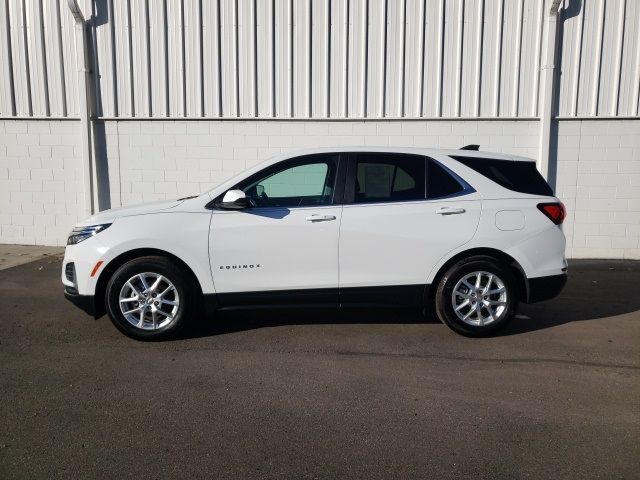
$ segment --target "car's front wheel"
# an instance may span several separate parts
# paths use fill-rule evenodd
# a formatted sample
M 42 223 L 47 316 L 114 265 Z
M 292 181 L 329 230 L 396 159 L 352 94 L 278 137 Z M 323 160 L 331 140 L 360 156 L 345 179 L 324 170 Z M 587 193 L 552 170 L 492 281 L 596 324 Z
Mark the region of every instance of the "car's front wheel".
M 117 269 L 107 284 L 105 302 L 110 319 L 118 329 L 130 337 L 140 340 L 160 340 L 175 336 L 185 325 L 193 309 L 195 298 L 195 291 L 192 280 L 184 269 L 164 257 L 148 256 L 131 260 Z
M 516 280 L 509 268 L 491 257 L 477 256 L 462 260 L 453 265 L 444 275 L 438 285 L 436 293 L 436 311 L 439 318 L 453 330 L 466 336 L 483 336 L 488 335 L 505 326 L 514 316 L 518 301 Z

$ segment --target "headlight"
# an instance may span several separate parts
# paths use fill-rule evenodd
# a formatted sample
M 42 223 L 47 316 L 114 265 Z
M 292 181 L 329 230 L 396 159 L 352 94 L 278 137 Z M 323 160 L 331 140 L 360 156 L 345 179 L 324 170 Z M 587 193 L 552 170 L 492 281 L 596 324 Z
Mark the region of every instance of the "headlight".
M 67 245 L 74 245 L 80 243 L 86 239 L 96 235 L 100 232 L 109 227 L 112 224 L 99 224 L 101 225 L 83 226 L 74 228 L 70 234 L 67 241 Z

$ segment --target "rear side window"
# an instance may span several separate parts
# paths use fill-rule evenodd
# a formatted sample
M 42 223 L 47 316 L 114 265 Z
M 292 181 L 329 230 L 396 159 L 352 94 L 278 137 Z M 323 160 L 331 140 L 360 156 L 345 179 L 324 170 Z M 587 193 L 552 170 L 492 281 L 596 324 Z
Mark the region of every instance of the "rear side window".
M 434 199 L 453 196 L 461 193 L 465 188 L 444 168 L 437 162 L 429 159 L 427 178 L 427 194 L 429 199 Z
M 456 160 L 469 167 L 505 188 L 514 191 L 527 194 L 549 196 L 553 196 L 553 191 L 538 171 L 534 162 L 502 160 L 461 156 L 451 156 Z
M 354 199 L 355 203 L 390 202 L 425 200 L 425 158 L 421 156 L 384 153 L 362 153 L 357 155 L 355 172 Z

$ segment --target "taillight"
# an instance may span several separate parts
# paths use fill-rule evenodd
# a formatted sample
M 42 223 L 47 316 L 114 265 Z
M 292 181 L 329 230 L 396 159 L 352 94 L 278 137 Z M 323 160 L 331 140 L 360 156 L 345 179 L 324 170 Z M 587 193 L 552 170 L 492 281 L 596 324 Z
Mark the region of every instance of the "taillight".
M 555 202 L 551 203 L 541 203 L 537 205 L 537 208 L 549 218 L 553 223 L 557 225 L 562 224 L 566 216 L 566 210 L 564 204 L 561 202 Z

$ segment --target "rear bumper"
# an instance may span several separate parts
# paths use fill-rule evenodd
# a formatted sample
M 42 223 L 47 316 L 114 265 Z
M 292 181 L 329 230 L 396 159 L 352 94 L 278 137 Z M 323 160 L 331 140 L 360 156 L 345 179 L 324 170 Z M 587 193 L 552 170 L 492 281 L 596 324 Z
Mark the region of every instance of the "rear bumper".
M 93 295 L 81 295 L 74 291 L 70 288 L 66 287 L 64 291 L 64 294 L 67 300 L 68 300 L 76 306 L 91 316 L 95 316 L 96 312 L 95 304 L 95 300 Z
M 528 289 L 525 303 L 533 303 L 548 300 L 556 297 L 563 289 L 567 281 L 567 273 L 562 274 L 528 279 Z

